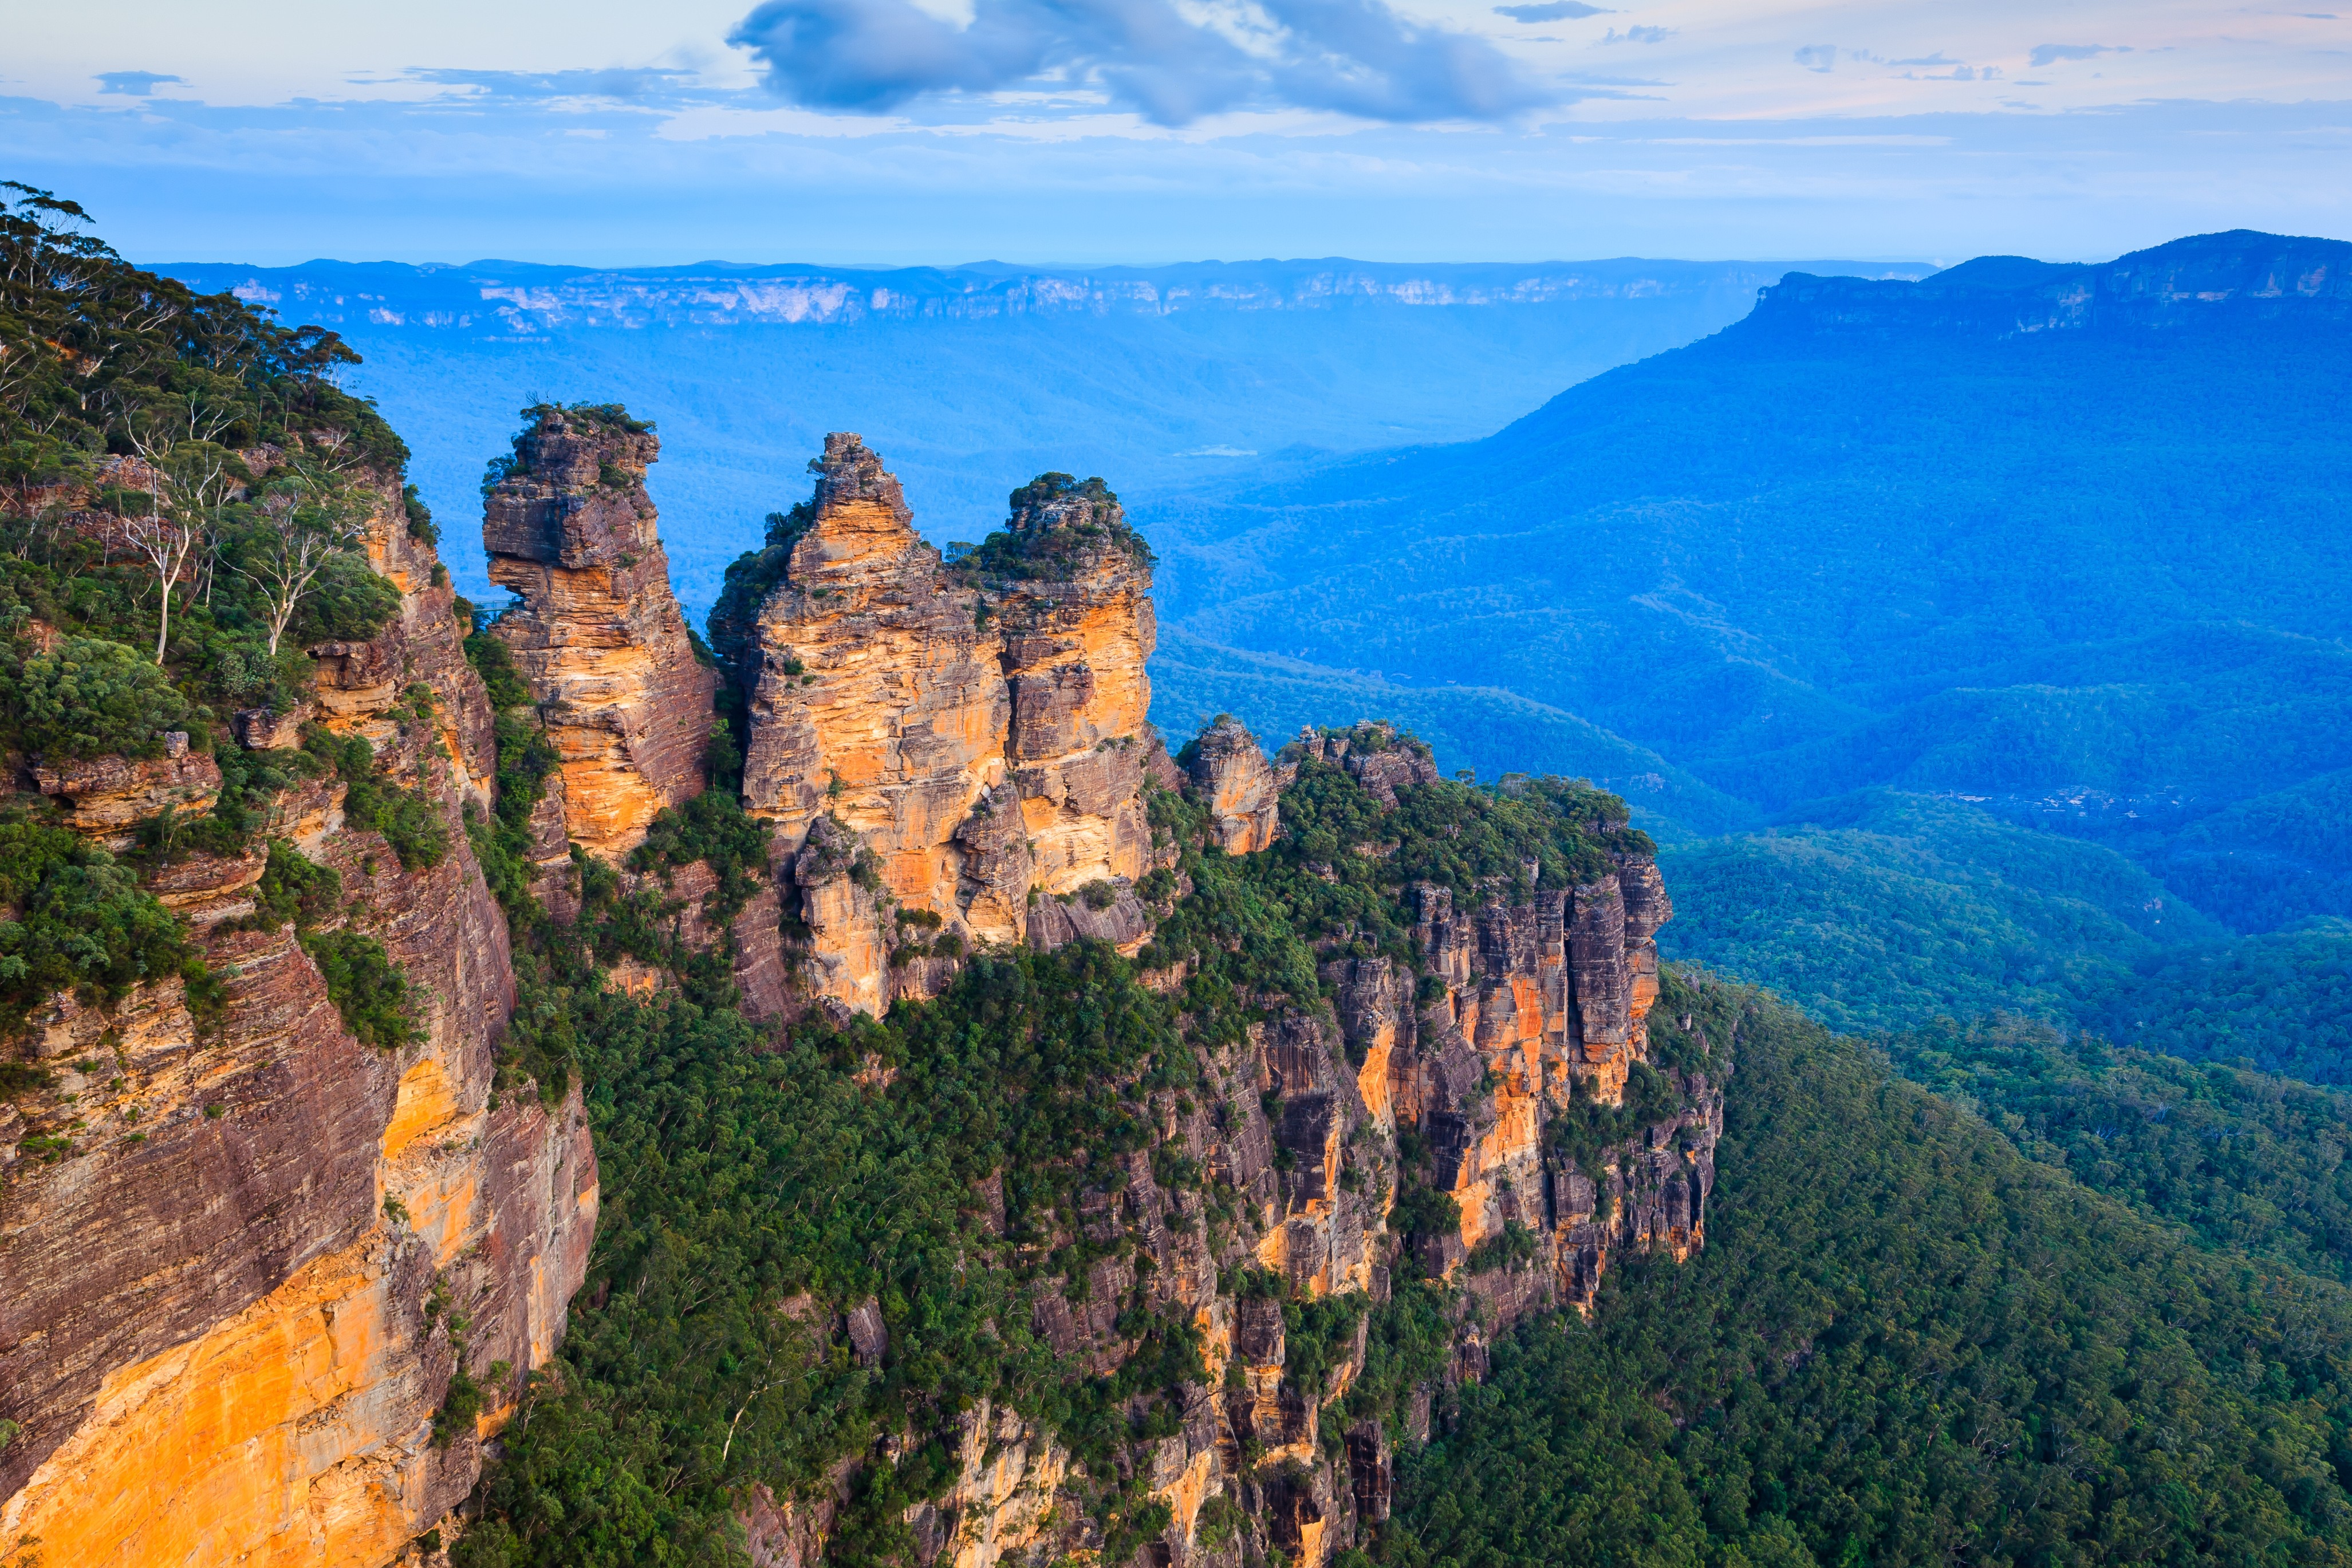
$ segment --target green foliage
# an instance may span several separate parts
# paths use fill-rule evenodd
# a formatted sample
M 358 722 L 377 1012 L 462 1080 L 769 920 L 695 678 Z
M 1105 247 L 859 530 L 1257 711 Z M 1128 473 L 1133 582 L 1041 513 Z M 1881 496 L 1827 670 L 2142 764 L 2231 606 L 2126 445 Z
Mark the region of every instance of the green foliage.
M 52 763 L 107 754 L 142 758 L 163 756 L 166 731 L 194 731 L 208 743 L 200 715 L 152 659 L 120 642 L 101 637 L 69 636 L 50 651 L 30 651 L 0 688 L 12 746 Z
M 1047 472 L 1010 494 L 1008 527 L 992 532 L 954 563 L 958 572 L 976 581 L 1002 584 L 1031 580 L 1068 580 L 1093 560 L 1112 552 L 1148 569 L 1156 560 L 1146 539 L 1124 521 L 1117 498 L 1100 477 L 1079 481 L 1066 473 Z
M 1390 1226 L 1400 1235 L 1409 1238 L 1452 1234 L 1459 1235 L 1462 1215 L 1458 1203 L 1451 1194 L 1423 1182 L 1405 1185 L 1390 1216 Z
M 724 924 L 740 911 L 766 873 L 772 826 L 767 820 L 748 816 L 733 791 L 710 788 L 693 797 L 684 806 L 662 810 L 649 826 L 646 841 L 631 854 L 631 869 L 659 872 L 667 881 L 669 873 L 698 861 L 707 864 L 719 880 L 705 900 L 705 912 L 712 921 Z
M 2132 976 L 2078 1013 L 2084 1026 L 2132 1044 L 2195 1060 L 2250 1060 L 2265 1069 L 2324 1083 L 2352 1083 L 2352 921 L 2317 918 L 2294 928 L 2200 947 L 2170 950 L 2142 962 Z
M 1619 1104 L 1608 1105 L 1578 1092 L 1544 1130 L 1547 1145 L 1561 1166 L 1580 1169 L 1598 1187 L 1602 1185 L 1602 1161 L 1606 1151 L 1641 1137 L 1645 1131 L 1681 1111 L 1686 1101 L 1682 1089 L 1675 1078 L 1644 1061 L 1630 1065 L 1624 1093 Z M 1670 976 L 1662 989 L 1661 1004 L 1654 1011 L 1669 1013 L 1693 998 L 1685 984 Z M 1692 1066 L 1703 1068 L 1712 1063 L 1708 1055 L 1694 1051 Z
M 197 423 L 228 447 L 289 446 L 288 434 L 329 429 L 350 433 L 369 459 L 389 469 L 406 455 L 373 406 L 339 390 L 331 377 L 357 359 L 335 333 L 314 327 L 283 329 L 228 293 L 200 297 L 177 281 L 132 268 L 91 234 L 82 207 L 13 180 L 0 184 L 0 340 L 13 370 L 0 419 L 0 479 L 20 497 L 37 488 L 90 477 L 96 458 L 121 447 L 126 428 L 159 404 L 198 410 Z
M 12 644 L 0 673 L 10 687 L 9 719 L 29 730 L 23 743 L 60 755 L 152 754 L 162 731 L 186 728 L 200 750 L 210 745 L 208 708 L 280 706 L 309 684 L 310 659 L 278 639 L 290 619 L 297 644 L 371 637 L 398 608 L 399 594 L 355 550 L 369 478 L 396 473 L 406 453 L 371 405 L 337 389 L 331 377 L 356 358 L 331 331 L 281 329 L 228 294 L 199 298 L 179 283 L 132 268 L 85 230 L 88 216 L 73 204 L 9 181 L 0 209 L 0 357 L 11 367 L 0 396 L 0 530 L 7 552 L 0 619 Z M 173 571 L 114 537 L 138 519 L 173 531 L 161 545 Z M 66 637 L 56 654 L 36 656 L 20 618 L 37 618 Z M 163 669 L 144 678 L 108 644 L 135 645 Z M 111 468 L 106 459 L 136 455 L 137 466 Z
M 2199 1250 L 2018 1152 L 1982 1122 L 1885 1075 L 1862 1049 L 1755 995 L 1706 983 L 1695 987 L 1697 1026 L 1738 1044 L 1707 1249 L 1686 1264 L 1630 1258 L 1612 1265 L 1591 1323 L 1547 1318 L 1497 1346 L 1493 1377 L 1463 1392 L 1459 1430 L 1402 1462 L 1399 1521 L 1382 1553 L 1391 1563 L 2000 1563 L 2334 1561 L 2352 1540 L 2352 1513 L 2336 1470 L 2352 1410 L 2344 1357 L 2352 1342 L 2352 1300 L 2336 1285 Z
M 376 939 L 346 928 L 302 935 L 301 943 L 320 972 L 347 1031 L 362 1043 L 385 1050 L 397 1050 L 424 1037 L 415 1016 L 416 997 L 404 974 Z
M 1503 1230 L 1484 1239 L 1472 1249 L 1466 1261 L 1466 1268 L 1472 1273 L 1481 1273 L 1526 1263 L 1538 1256 L 1542 1247 L 1536 1234 L 1520 1221 L 1507 1220 Z
M 341 896 L 341 876 L 331 868 L 311 861 L 289 841 L 275 838 L 269 842 L 264 873 L 256 889 L 257 913 L 252 919 L 265 930 L 291 921 L 305 931 L 335 910 Z
M 331 642 L 359 642 L 373 637 L 399 613 L 400 590 L 369 567 L 363 556 L 348 551 L 334 553 L 303 598 L 289 628 L 289 637 L 298 646 Z
M 139 887 L 135 876 L 103 849 L 86 845 L 74 834 L 14 812 L 0 817 L 0 1030 L 15 1031 L 44 998 L 59 991 L 78 991 L 93 1000 L 116 1001 L 140 983 L 182 974 L 196 984 L 208 978 L 173 914 Z
M 2193 1064 L 2168 1055 L 2116 1047 L 2009 1016 L 1959 1026 L 1948 1020 L 1882 1040 L 1901 1073 L 1973 1109 L 2027 1154 L 2161 1221 L 2185 1226 L 2209 1247 L 2232 1250 L 2352 1284 L 2352 1096 L 2218 1063 Z
M 2233 939 L 2116 850 L 2004 823 L 1967 805 L 1876 791 L 1809 810 L 1805 824 L 1774 833 L 1669 848 L 1660 862 L 1677 900 L 1677 917 L 1659 934 L 1662 952 L 1769 986 L 1831 1026 L 1864 1032 L 2008 1012 L 2079 1026 L 2114 1039 L 2195 1059 L 2247 1059 L 2315 1081 L 2352 1081 L 2352 922 L 2321 918 L 2285 931 Z
M 604 1183 L 596 1251 L 561 1359 L 533 1387 L 484 1494 L 526 1563 L 709 1561 L 735 1484 L 757 1477 L 782 1489 L 805 1487 L 884 1429 L 935 1430 L 970 1399 L 991 1394 L 1057 1424 L 1083 1451 L 1116 1439 L 1120 1400 L 1183 1379 L 1199 1363 L 1186 1326 L 1137 1324 L 1145 1351 L 1100 1388 L 1058 1363 L 1031 1332 L 1018 1270 L 958 1267 L 990 1242 L 980 1228 L 975 1184 L 1001 1170 L 1013 1237 L 1041 1236 L 1082 1184 L 1102 1182 L 1149 1134 L 1131 1097 L 1168 1076 L 1163 1050 L 1182 1057 L 1168 1004 L 1138 984 L 1132 966 L 1106 949 L 1081 943 L 1055 953 L 976 959 L 945 997 L 836 1032 L 811 1024 L 766 1049 L 733 1011 L 527 985 L 514 1030 L 546 1057 L 570 1053 L 586 1079 Z M 867 1299 L 879 1302 L 891 1349 L 882 1367 L 856 1367 L 824 1324 Z M 853 1526 L 882 1539 L 910 1497 L 903 1487 L 862 1499 Z M 896 1068 L 887 1088 L 874 1082 L 874 1065 Z M 812 1306 L 778 1310 L 804 1293 Z
M 814 501 L 803 501 L 784 511 L 766 515 L 767 531 L 761 550 L 745 552 L 727 567 L 723 585 L 709 618 L 712 656 L 746 696 L 757 679 L 754 629 L 758 612 L 771 593 L 786 579 L 792 550 L 815 521 Z M 796 677 L 803 673 L 795 658 L 784 672 Z
M 445 1448 L 459 1433 L 473 1433 L 477 1417 L 486 1402 L 485 1391 L 472 1376 L 464 1361 L 462 1350 L 445 1393 L 444 1402 L 433 1417 L 433 1440 L 436 1447 Z
M 412 538 L 429 546 L 438 544 L 439 530 L 415 483 L 404 485 L 402 495 L 406 533 Z

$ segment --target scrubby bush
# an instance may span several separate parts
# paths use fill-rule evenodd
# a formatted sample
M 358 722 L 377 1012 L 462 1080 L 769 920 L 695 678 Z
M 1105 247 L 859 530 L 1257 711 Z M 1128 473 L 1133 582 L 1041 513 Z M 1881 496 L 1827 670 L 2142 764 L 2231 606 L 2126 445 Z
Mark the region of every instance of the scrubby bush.
M 30 652 L 7 683 L 5 707 L 16 746 L 51 763 L 108 754 L 144 758 L 163 755 L 166 732 L 190 730 L 197 724 L 197 714 L 163 670 L 147 657 L 122 643 L 100 637 L 68 636 L 50 650 Z

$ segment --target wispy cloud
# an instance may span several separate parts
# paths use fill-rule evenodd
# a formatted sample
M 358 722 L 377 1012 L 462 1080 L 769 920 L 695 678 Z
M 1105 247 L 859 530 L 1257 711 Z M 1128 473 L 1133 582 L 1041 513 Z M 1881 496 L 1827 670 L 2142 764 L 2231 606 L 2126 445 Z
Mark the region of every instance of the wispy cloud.
M 1096 87 L 1118 106 L 1170 127 L 1244 107 L 1287 107 L 1331 111 L 1396 123 L 1504 120 L 1563 100 L 1565 94 L 1530 79 L 1495 47 L 1470 35 L 1410 21 L 1379 0 L 1264 0 L 1255 8 L 1187 13 L 1171 0 L 978 0 L 970 24 L 957 26 L 905 0 L 768 0 L 740 23 L 729 39 L 761 60 L 772 91 L 804 107 L 867 113 L 890 111 L 923 96 L 991 92 L 1046 82 Z
M 155 86 L 167 84 L 182 84 L 184 79 L 177 75 L 157 73 L 141 70 L 121 70 L 100 73 L 93 79 L 100 82 L 101 94 L 145 98 L 151 96 Z
M 2034 47 L 2031 53 L 2029 64 L 2037 68 L 2063 61 L 2078 61 L 2093 58 L 2103 54 L 2130 52 L 2128 46 L 2109 46 L 2043 44 Z
M 1793 55 L 1794 62 L 1809 70 L 1826 74 L 1834 68 L 1838 54 L 1837 47 L 1831 45 L 1812 45 L 1797 47 Z
M 1675 29 L 1649 26 L 1631 26 L 1622 32 L 1612 27 L 1597 42 L 1604 45 L 1623 43 L 1654 44 L 1659 43 L 1675 35 Z
M 1525 24 L 1587 17 L 1615 13 L 1608 9 L 1586 4 L 1580 0 L 1550 0 L 1544 4 L 1506 5 L 1493 7 L 1495 13 Z
M 437 68 L 421 68 L 401 73 L 404 79 L 478 89 L 483 96 L 501 100 L 532 101 L 587 98 L 652 103 L 680 101 L 697 79 L 695 72 L 654 68 L 572 69 L 545 72 Z

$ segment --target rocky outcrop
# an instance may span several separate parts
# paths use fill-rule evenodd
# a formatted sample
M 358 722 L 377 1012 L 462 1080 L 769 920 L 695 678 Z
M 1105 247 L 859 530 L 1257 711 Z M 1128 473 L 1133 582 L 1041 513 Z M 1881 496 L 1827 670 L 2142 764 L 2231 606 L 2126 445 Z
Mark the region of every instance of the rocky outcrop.
M 951 565 L 917 534 L 898 484 L 855 434 L 827 437 L 811 502 L 773 519 L 766 550 L 739 564 L 713 630 L 749 710 L 743 794 L 746 809 L 776 823 L 780 855 L 796 856 L 821 821 L 837 823 L 871 858 L 886 899 L 966 947 L 1064 940 L 1090 932 L 1091 911 L 1116 905 L 1122 944 L 1139 942 L 1130 884 L 1147 871 L 1152 848 L 1140 791 L 1156 740 L 1145 720 L 1153 630 L 1150 558 L 1106 489 L 1050 475 L 1014 495 L 1009 524 L 970 559 Z M 811 957 L 802 971 L 817 995 L 869 1012 L 931 984 L 881 984 L 869 971 L 865 917 L 827 887 L 786 878 L 805 902 Z M 1109 900 L 1038 924 L 1035 906 L 1101 884 Z
M 1254 736 L 1230 715 L 1219 716 L 1188 750 L 1184 762 L 1209 813 L 1211 841 L 1229 854 L 1251 853 L 1269 847 L 1278 834 L 1278 798 L 1291 773 L 1270 765 Z
M 659 453 L 656 436 L 616 406 L 541 407 L 515 443 L 515 455 L 487 496 L 483 535 L 492 580 L 521 598 L 495 626 L 531 689 L 561 760 L 562 786 L 555 793 L 566 837 L 614 864 L 643 841 L 652 818 L 702 791 L 716 676 L 698 660 L 671 587 L 645 472 Z
M 505 928 L 461 831 L 460 803 L 486 793 L 495 763 L 488 705 L 465 657 L 445 573 L 404 523 L 396 479 L 386 479 L 367 547 L 373 563 L 404 591 L 399 616 L 373 640 L 318 648 L 317 712 L 331 729 L 371 738 L 391 785 L 419 790 L 450 836 L 437 862 L 407 869 L 382 837 L 343 821 L 340 781 L 301 784 L 278 804 L 279 830 L 340 875 L 343 899 L 319 929 L 346 925 L 378 941 L 413 984 L 421 1038 L 394 1050 L 365 1045 L 347 1032 L 318 968 L 290 927 L 251 929 L 262 853 L 185 858 L 152 869 L 147 885 L 188 924 L 226 991 L 219 1011 L 200 1026 L 176 979 L 150 984 L 105 1013 L 62 996 L 37 1021 L 31 1047 L 53 1082 L 1 1108 L 0 1417 L 18 1428 L 0 1455 L 0 1540 L 38 1536 L 45 1562 L 79 1564 L 386 1563 L 466 1496 L 528 1370 L 552 1354 L 586 1263 L 597 1198 L 596 1166 L 577 1094 L 494 1093 L 498 1046 L 514 997 Z M 478 1416 L 436 1434 L 435 1420 L 460 1368 L 486 1392 Z
M 222 776 L 211 755 L 191 750 L 189 734 L 173 731 L 164 736 L 164 755 L 137 760 L 111 755 L 32 766 L 32 776 L 40 793 L 61 804 L 64 824 L 83 836 L 116 850 L 135 843 L 138 825 L 168 811 L 194 818 L 209 809 L 218 794 Z

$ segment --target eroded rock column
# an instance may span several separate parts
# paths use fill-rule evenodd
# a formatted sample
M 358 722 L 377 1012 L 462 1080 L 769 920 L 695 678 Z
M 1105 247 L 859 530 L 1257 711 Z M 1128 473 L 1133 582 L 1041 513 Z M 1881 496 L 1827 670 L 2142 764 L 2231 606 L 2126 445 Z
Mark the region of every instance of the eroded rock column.
M 539 703 L 547 731 L 562 759 L 563 827 L 569 838 L 607 861 L 617 861 L 643 841 L 652 818 L 701 792 L 716 675 L 697 659 L 675 596 L 644 476 L 659 451 L 652 430 L 613 405 L 564 409 L 542 405 L 516 442 L 509 470 L 488 493 L 483 532 L 492 581 L 520 595 L 522 603 L 495 624 Z

